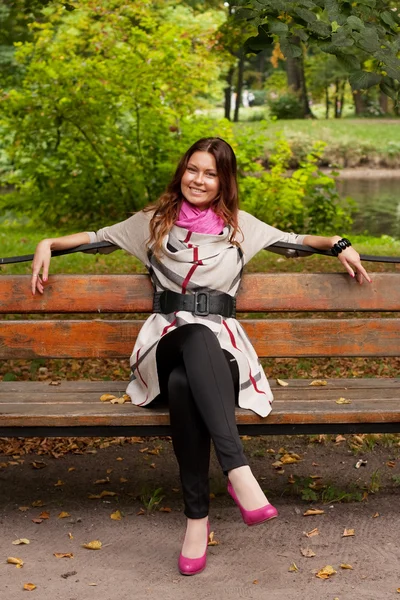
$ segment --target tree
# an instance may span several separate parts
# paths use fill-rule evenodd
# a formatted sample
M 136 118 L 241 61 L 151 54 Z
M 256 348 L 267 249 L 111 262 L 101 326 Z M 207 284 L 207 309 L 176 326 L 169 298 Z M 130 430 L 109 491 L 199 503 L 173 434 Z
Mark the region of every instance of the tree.
M 119 0 L 105 0 L 101 3 L 90 0 L 74 2 L 75 10 L 67 10 L 59 3 L 44 7 L 39 21 L 33 21 L 33 41 L 17 43 L 16 59 L 24 71 L 22 86 L 4 90 L 0 100 L 0 116 L 6 137 L 11 138 L 6 150 L 13 167 L 2 177 L 3 183 L 16 185 L 21 191 L 22 211 L 31 205 L 49 220 L 65 219 L 71 221 L 98 223 L 119 218 L 155 199 L 163 189 L 183 148 L 200 136 L 194 119 L 185 129 L 184 122 L 210 97 L 216 97 L 222 92 L 216 81 L 220 73 L 219 57 L 212 53 L 211 37 L 219 23 L 206 14 L 194 15 L 191 9 L 166 0 L 135 0 L 134 4 Z
M 353 90 L 363 90 L 378 84 L 383 93 L 398 101 L 400 97 L 398 86 L 400 79 L 400 61 L 398 57 L 400 46 L 400 12 L 396 4 L 391 0 L 360 0 L 352 3 L 347 0 L 261 0 L 249 0 L 244 8 L 239 10 L 238 16 L 246 22 L 258 27 L 258 35 L 249 38 L 246 43 L 248 51 L 257 52 L 278 40 L 282 51 L 287 58 L 302 58 L 305 47 L 317 46 L 321 51 L 335 56 L 349 74 L 349 80 Z M 355 50 L 359 51 L 364 59 L 373 59 L 367 68 L 363 68 L 362 63 L 355 54 Z

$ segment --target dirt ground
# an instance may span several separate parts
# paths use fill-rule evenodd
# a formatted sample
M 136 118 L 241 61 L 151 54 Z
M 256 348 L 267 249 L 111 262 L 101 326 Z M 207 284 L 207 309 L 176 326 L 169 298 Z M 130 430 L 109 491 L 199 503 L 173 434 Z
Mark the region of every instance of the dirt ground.
M 245 527 L 237 508 L 225 492 L 225 481 L 214 458 L 211 469 L 211 501 L 210 522 L 216 544 L 208 547 L 208 565 L 203 574 L 185 578 L 177 572 L 177 561 L 184 529 L 184 522 L 177 470 L 169 439 L 152 438 L 121 445 L 121 440 L 105 441 L 102 447 L 83 446 L 80 454 L 67 453 L 56 459 L 48 454 L 0 454 L 0 599 L 7 600 L 25 599 L 24 583 L 34 583 L 32 597 L 42 600 L 161 600 L 194 598 L 204 599 L 333 600 L 388 600 L 400 596 L 400 520 L 399 515 L 400 475 L 400 448 L 398 438 L 366 438 L 355 440 L 330 437 L 311 443 L 309 437 L 244 439 L 244 444 L 254 471 L 279 511 L 279 518 L 257 527 Z M 337 572 L 326 579 L 317 578 L 316 574 L 329 564 Z M 279 458 L 297 455 L 301 460 L 292 464 L 274 465 Z M 102 541 L 101 550 L 84 549 L 82 545 L 94 540 Z M 9 556 L 24 560 L 22 569 L 6 562 Z M 303 516 L 309 508 L 324 510 L 320 515 Z M 319 499 L 311 503 L 301 498 L 314 492 Z M 29 545 L 12 545 L 19 538 L 29 538 Z M 73 553 L 73 558 L 57 558 L 54 553 Z M 89 498 L 105 491 L 116 493 L 98 498 Z M 359 459 L 367 459 L 367 465 L 354 468 Z M 350 502 L 335 502 L 346 493 Z M 343 536 L 345 529 L 354 531 L 354 535 Z M 315 528 L 319 534 L 306 537 Z M 114 513 L 120 520 L 109 518 Z M 303 556 L 311 551 L 315 556 Z

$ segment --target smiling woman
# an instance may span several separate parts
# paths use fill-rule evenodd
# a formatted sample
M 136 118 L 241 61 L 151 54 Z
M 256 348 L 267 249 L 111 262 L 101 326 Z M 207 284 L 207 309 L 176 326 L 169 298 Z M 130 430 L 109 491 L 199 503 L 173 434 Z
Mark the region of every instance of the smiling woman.
M 127 392 L 135 405 L 151 408 L 168 405 L 173 445 L 179 466 L 187 521 L 186 533 L 178 564 L 180 573 L 192 576 L 205 568 L 208 530 L 210 444 L 212 439 L 222 471 L 228 478 L 228 491 L 238 506 L 246 525 L 254 525 L 278 516 L 277 510 L 270 504 L 248 465 L 235 420 L 235 405 L 252 410 L 264 418 L 270 413 L 273 395 L 255 350 L 235 313 L 236 300 L 244 267 L 258 251 L 278 242 L 305 243 L 319 249 L 332 249 L 352 277 L 357 270 L 357 280 L 369 279 L 358 254 L 347 239 L 287 233 L 269 225 L 239 209 L 235 154 L 229 144 L 220 138 L 202 138 L 190 147 L 180 161 L 171 182 L 156 204 L 135 214 L 125 221 L 95 231 L 39 242 L 33 262 L 32 291 L 44 292 L 52 250 L 71 247 L 88 242 L 110 242 L 136 256 L 148 269 L 154 289 L 153 313 L 140 329 L 131 357 L 131 374 Z

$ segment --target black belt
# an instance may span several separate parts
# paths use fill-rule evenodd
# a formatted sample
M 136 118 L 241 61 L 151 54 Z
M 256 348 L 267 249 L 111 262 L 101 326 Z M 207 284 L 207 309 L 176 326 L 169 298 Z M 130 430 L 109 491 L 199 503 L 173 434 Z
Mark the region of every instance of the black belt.
M 153 304 L 153 312 L 167 314 L 177 311 L 187 311 L 198 316 L 206 316 L 210 314 L 218 314 L 227 318 L 236 316 L 236 299 L 228 294 L 220 293 L 212 296 L 209 292 L 201 291 L 197 291 L 193 294 L 181 294 L 169 290 L 161 292 L 155 292 Z

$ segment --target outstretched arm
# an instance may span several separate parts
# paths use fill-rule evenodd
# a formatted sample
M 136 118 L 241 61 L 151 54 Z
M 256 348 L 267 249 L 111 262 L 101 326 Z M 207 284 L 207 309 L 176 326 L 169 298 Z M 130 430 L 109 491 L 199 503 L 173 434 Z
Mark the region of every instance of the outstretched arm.
M 364 279 L 370 283 L 371 283 L 371 278 L 361 263 L 360 257 L 357 251 L 351 246 L 349 246 L 341 251 L 338 255 L 338 258 L 344 267 L 351 276 L 356 278 L 359 283 L 362 284 Z M 325 236 L 306 235 L 303 240 L 303 244 L 322 250 L 330 250 L 341 239 L 340 236 L 324 237 Z
M 51 252 L 54 250 L 63 250 L 75 247 L 84 244 L 90 243 L 90 238 L 89 234 L 85 232 L 54 238 L 45 239 L 40 241 L 36 248 L 32 264 L 32 275 L 31 284 L 32 294 L 35 294 L 36 290 L 42 294 L 44 290 L 43 283 L 47 281 L 51 256 Z M 42 270 L 42 278 L 40 275 Z

